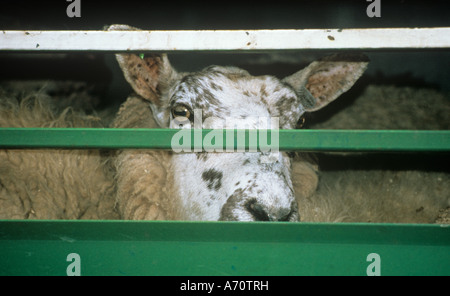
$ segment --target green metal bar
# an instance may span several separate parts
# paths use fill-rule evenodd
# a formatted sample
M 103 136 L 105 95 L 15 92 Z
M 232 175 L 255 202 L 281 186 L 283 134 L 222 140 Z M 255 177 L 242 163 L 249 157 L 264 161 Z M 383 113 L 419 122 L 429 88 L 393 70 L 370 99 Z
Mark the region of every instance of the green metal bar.
M 248 151 L 250 139 L 256 139 L 256 146 L 260 149 L 261 143 L 273 151 L 276 147 L 272 140 L 272 131 L 268 130 L 188 130 L 166 129 L 108 129 L 86 128 L 0 128 L 0 148 L 100 148 L 123 149 L 129 148 L 146 149 L 172 149 L 171 141 L 174 137 L 183 138 L 178 142 L 183 144 L 185 139 L 189 139 L 188 151 L 198 148 L 212 147 L 207 143 L 213 143 L 215 148 L 222 147 L 224 151 L 227 144 L 235 149 L 240 147 Z M 399 130 L 278 130 L 278 150 L 306 150 L 339 151 L 450 151 L 450 131 L 421 131 Z M 230 133 L 232 142 L 227 142 L 227 133 Z M 242 147 L 241 139 L 246 139 Z M 260 136 L 267 131 L 266 137 Z M 257 138 L 252 138 L 255 132 Z M 180 132 L 187 133 L 181 136 Z
M 366 275 L 375 267 L 381 275 L 450 275 L 450 227 L 435 225 L 391 224 L 315 223 L 211 222 L 147 221 L 0 221 L 0 275 L 66 275 L 68 266 L 73 262 L 66 257 L 74 253 L 78 255 L 81 275 L 311 275 Z M 369 254 L 377 254 L 379 259 L 372 259 Z

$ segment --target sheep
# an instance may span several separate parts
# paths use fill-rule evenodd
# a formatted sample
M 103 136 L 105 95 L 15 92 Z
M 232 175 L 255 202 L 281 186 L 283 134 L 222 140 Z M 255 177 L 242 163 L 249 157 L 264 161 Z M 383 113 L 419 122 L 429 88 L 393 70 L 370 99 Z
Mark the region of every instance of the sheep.
M 166 54 L 151 54 L 144 57 L 134 54 L 116 54 L 117 59 L 126 79 L 136 93 L 147 102 L 140 102 L 134 96 L 128 100 L 119 112 L 113 127 L 141 127 L 142 121 L 136 122 L 134 113 L 139 112 L 139 118 L 154 118 L 154 122 L 145 121 L 146 127 L 189 129 L 193 127 L 208 129 L 224 128 L 231 117 L 234 128 L 259 128 L 261 119 L 277 118 L 279 127 L 285 129 L 293 129 L 304 113 L 318 110 L 327 105 L 349 89 L 363 73 L 368 63 L 365 56 L 357 54 L 350 55 L 344 54 L 327 57 L 281 80 L 269 75 L 253 77 L 247 71 L 234 67 L 211 66 L 194 73 L 179 73 L 171 65 Z M 127 219 L 161 219 L 247 221 L 299 221 L 299 213 L 291 178 L 291 160 L 286 153 L 247 152 L 241 153 L 176 153 L 168 152 L 163 157 L 161 151 L 156 158 L 154 152 L 124 151 L 116 158 L 117 178 L 117 198 L 119 212 Z M 157 195 L 151 185 L 165 177 L 169 182 L 166 190 Z M 157 159 L 164 159 L 162 172 L 147 172 Z M 108 30 L 135 30 L 131 26 L 113 25 Z M 312 171 L 305 162 L 302 166 L 303 171 Z M 303 191 L 310 185 L 305 184 Z M 132 115 L 131 123 L 127 122 Z M 127 114 L 131 108 L 133 113 Z
M 449 206 L 448 189 L 450 185 L 449 174 L 442 172 L 427 172 L 404 170 L 356 170 L 320 171 L 317 162 L 313 155 L 302 153 L 292 163 L 292 176 L 294 190 L 299 207 L 301 221 L 320 222 L 383 222 L 428 223 L 439 222 L 438 216 Z M 447 129 L 449 121 L 445 115 L 450 107 L 444 96 L 434 90 L 423 90 L 419 91 L 409 88 L 399 88 L 391 86 L 376 86 L 372 85 L 348 108 L 334 115 L 327 121 L 310 126 L 314 128 L 395 129 Z M 173 183 L 173 170 L 170 166 L 169 154 L 159 151 L 123 151 L 116 159 L 116 166 L 119 173 L 117 180 L 118 188 L 124 188 L 118 194 L 118 204 L 123 216 L 132 219 L 175 219 L 169 213 L 174 213 L 173 204 L 167 203 L 168 197 L 173 195 L 173 187 L 163 187 L 166 182 Z M 143 111 L 148 114 L 147 103 L 138 96 L 131 96 L 122 107 L 114 124 L 115 127 L 159 127 L 150 115 L 142 116 Z M 142 163 L 147 163 L 146 168 L 151 167 L 158 170 L 143 170 Z M 410 112 L 412 105 L 422 108 L 415 112 Z M 370 116 L 370 120 L 361 121 L 362 116 Z M 149 191 L 143 193 L 135 188 L 145 188 Z M 139 121 L 135 118 L 145 118 L 145 122 Z M 395 117 L 396 112 L 400 113 L 399 120 Z M 347 162 L 352 159 L 346 154 Z M 385 116 L 391 112 L 392 116 Z
M 115 209 L 113 171 L 106 166 L 109 155 L 97 150 L 0 149 L 0 219 L 118 219 L 119 215 Z M 43 91 L 33 92 L 28 92 L 22 97 L 16 92 L 10 92 L 0 88 L 0 127 L 102 127 L 99 117 L 88 116 L 71 108 L 57 110 L 55 101 Z
M 186 163 L 172 151 L 138 150 L 122 150 L 111 156 L 100 151 L 62 150 L 0 150 L 1 169 L 0 174 L 0 218 L 73 219 L 118 219 L 175 220 L 199 219 L 204 220 L 264 220 L 358 222 L 398 222 L 445 223 L 449 204 L 449 174 L 436 172 L 373 170 L 320 170 L 315 155 L 297 152 L 288 162 L 290 169 L 272 168 L 280 176 L 292 175 L 290 181 L 281 181 L 291 190 L 281 191 L 289 198 L 279 201 L 284 207 L 277 207 L 268 196 L 260 203 L 253 198 L 246 200 L 245 195 L 211 211 L 204 211 L 208 206 L 197 203 L 185 204 L 186 197 L 178 192 L 180 186 L 188 186 L 189 182 L 180 182 L 180 171 L 196 162 L 208 166 L 193 171 L 203 188 L 201 193 L 219 191 L 225 186 L 224 172 L 210 165 L 217 154 L 194 153 Z M 182 81 L 193 83 L 210 71 L 227 76 L 231 80 L 225 85 L 232 86 L 241 81 L 254 79 L 242 69 L 210 67 L 196 74 L 178 73 L 170 65 L 167 54 L 148 55 L 143 59 L 135 54 L 118 54 L 117 58 L 126 78 L 136 92 L 123 103 L 110 127 L 117 128 L 191 127 L 189 120 L 172 118 L 173 125 L 168 125 L 170 114 L 185 115 L 192 110 L 185 108 L 171 110 L 164 101 L 180 87 Z M 46 98 L 26 98 L 19 103 L 8 97 L 0 107 L 0 126 L 100 126 L 97 119 L 75 112 L 70 108 L 57 113 Z M 314 110 L 312 94 L 320 98 L 321 74 L 343 74 L 335 69 L 350 67 L 344 71 L 346 86 L 328 89 L 333 93 L 332 98 L 319 103 L 322 108 L 349 88 L 362 74 L 368 61 L 359 55 L 353 56 L 338 55 L 313 63 L 307 68 L 282 81 L 282 86 L 295 85 L 309 76 L 313 78 L 299 90 L 305 109 Z M 356 110 L 346 109 L 332 117 L 330 121 L 317 124 L 319 128 L 339 128 L 347 118 L 354 123 L 346 123 L 345 128 L 366 128 L 358 118 L 373 113 L 373 102 L 367 103 L 373 92 L 383 92 L 385 88 L 372 86 L 360 97 L 366 99 Z M 216 83 L 190 90 L 195 93 L 202 89 L 204 95 L 225 86 Z M 407 90 L 388 87 L 389 95 L 383 96 L 402 98 Z M 45 168 L 36 165 L 36 155 L 46 155 L 49 159 Z M 294 128 L 296 120 L 280 120 L 281 127 Z M 240 169 L 249 164 L 255 169 L 251 158 L 241 159 Z M 254 176 L 235 180 L 236 184 L 244 180 L 258 186 Z M 390 109 L 375 102 L 376 110 Z M 114 26 L 110 29 L 134 29 L 129 27 Z M 278 162 L 287 161 L 283 153 Z M 378 128 L 371 119 L 369 127 Z M 441 99 L 444 108 L 448 108 L 446 101 Z M 382 115 L 379 122 L 387 122 Z M 275 83 L 275 78 L 265 78 Z M 364 106 L 371 106 L 367 113 Z M 319 165 L 323 166 L 319 155 Z M 399 95 L 390 95 L 397 91 Z

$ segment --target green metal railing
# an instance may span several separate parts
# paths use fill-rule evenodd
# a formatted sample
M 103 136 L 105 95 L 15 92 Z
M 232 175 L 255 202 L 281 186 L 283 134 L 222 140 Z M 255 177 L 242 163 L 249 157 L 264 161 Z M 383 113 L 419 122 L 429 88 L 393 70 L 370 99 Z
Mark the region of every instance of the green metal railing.
M 398 130 L 279 130 L 279 150 L 311 150 L 318 151 L 322 150 L 335 151 L 450 151 L 450 131 L 420 131 Z M 173 129 L 109 129 L 87 128 L 1 128 L 0 133 L 0 148 L 69 148 L 73 149 L 96 148 L 125 149 L 129 148 L 140 149 L 171 149 L 171 139 L 181 130 Z M 243 138 L 245 142 L 244 148 L 248 150 L 251 137 L 249 130 L 219 130 L 223 136 L 222 141 L 224 151 L 227 146 L 227 134 L 231 133 L 231 147 L 238 148 Z M 213 130 L 189 130 L 191 148 L 205 148 L 205 136 Z M 271 145 L 270 141 L 272 134 L 272 130 L 262 130 L 267 133 L 267 141 L 256 134 L 256 142 L 259 148 L 261 140 Z M 201 135 L 200 146 L 196 146 L 196 132 Z
M 224 275 L 230 276 L 243 275 L 450 275 L 450 228 L 442 225 L 342 223 L 272 223 L 149 221 L 4 221 L 0 222 L 0 275 Z M 450 131 L 346 130 L 278 130 L 279 150 L 350 151 L 450 151 Z M 171 149 L 171 140 L 181 130 L 161 129 L 40 128 L 0 128 L 0 149 L 52 148 L 73 149 L 99 148 L 116 149 Z M 237 148 L 244 138 L 244 147 L 247 151 L 252 136 L 249 130 L 223 130 L 222 137 L 223 150 L 227 147 L 227 140 L 232 140 L 231 147 Z M 192 149 L 205 147 L 205 138 L 212 130 L 188 130 Z M 267 133 L 265 140 L 271 141 L 272 130 L 260 130 Z M 256 134 L 257 143 L 259 148 L 260 134 Z M 201 139 L 200 146 L 196 140 Z
M 255 276 L 272 275 L 450 275 L 450 229 L 436 225 L 316 223 L 213 222 L 109 221 L 2 221 L 0 229 L 0 275 L 64 275 L 78 271 L 80 275 L 219 275 L 224 276 L 251 275 Z

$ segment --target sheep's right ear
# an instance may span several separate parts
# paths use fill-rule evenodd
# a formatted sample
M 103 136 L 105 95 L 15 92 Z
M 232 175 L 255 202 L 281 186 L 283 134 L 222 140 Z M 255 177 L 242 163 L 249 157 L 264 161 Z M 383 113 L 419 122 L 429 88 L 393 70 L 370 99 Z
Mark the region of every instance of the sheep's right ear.
M 142 56 L 135 54 L 116 54 L 117 61 L 124 74 L 125 78 L 131 86 L 135 92 L 145 99 L 161 107 L 160 94 L 162 89 L 171 81 L 176 77 L 177 73 L 171 66 L 166 54 L 146 54 Z M 107 28 L 108 31 L 135 31 L 140 29 L 125 25 L 112 25 Z
M 337 98 L 343 93 L 350 89 L 353 85 L 365 71 L 369 61 L 368 57 L 362 54 L 350 53 L 343 53 L 329 56 L 314 62 L 302 70 L 297 72 L 290 76 L 283 79 L 283 81 L 290 85 L 296 90 L 299 95 L 303 105 L 307 111 L 315 111 L 322 108 Z

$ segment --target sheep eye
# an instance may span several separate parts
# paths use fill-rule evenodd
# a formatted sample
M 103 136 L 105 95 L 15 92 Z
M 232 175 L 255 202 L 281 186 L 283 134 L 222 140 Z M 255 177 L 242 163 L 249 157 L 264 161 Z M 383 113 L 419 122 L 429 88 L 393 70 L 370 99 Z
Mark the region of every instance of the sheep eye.
M 305 116 L 303 114 L 303 117 L 302 115 L 296 125 L 296 129 L 302 129 L 300 128 L 304 127 L 306 120 Z
M 188 118 L 188 120 L 191 116 L 191 113 L 187 107 L 183 105 L 177 105 L 172 108 L 172 114 L 174 118 L 181 117 Z

